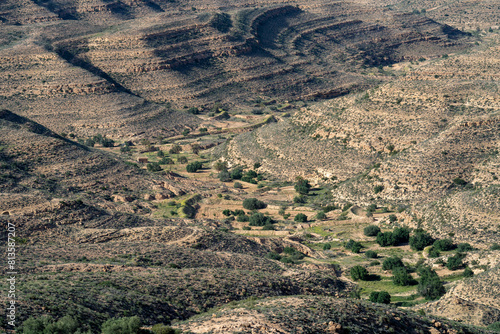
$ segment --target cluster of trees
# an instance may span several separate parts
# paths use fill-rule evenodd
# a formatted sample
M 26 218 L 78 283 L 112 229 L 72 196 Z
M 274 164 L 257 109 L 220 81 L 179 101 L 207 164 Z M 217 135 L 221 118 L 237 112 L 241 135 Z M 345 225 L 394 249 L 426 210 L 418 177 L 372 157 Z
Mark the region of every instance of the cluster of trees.
M 264 202 L 259 200 L 255 198 L 248 198 L 243 201 L 243 207 L 248 210 L 257 210 L 265 208 L 267 206 Z
M 379 291 L 381 292 L 375 291 L 374 291 L 370 294 L 369 299 L 372 302 L 387 304 L 390 304 L 391 300 L 391 297 L 389 293 L 385 291 Z
M 284 247 L 283 251 L 283 255 L 273 252 L 267 253 L 266 257 L 271 259 L 280 261 L 284 263 L 289 263 L 294 264 L 298 263 L 298 261 L 302 260 L 305 256 L 304 254 L 294 248 L 290 247 Z
M 31 317 L 22 323 L 22 334 L 91 334 L 91 330 L 81 329 L 85 326 L 79 322 L 70 316 L 66 316 L 58 320 L 56 320 L 49 316 L 43 316 L 37 318 Z M 154 325 L 150 330 L 142 329 L 142 320 L 137 316 L 132 317 L 112 318 L 107 320 L 102 324 L 100 329 L 102 334 L 181 334 L 180 330 L 172 328 L 163 324 Z
M 111 139 L 110 139 L 105 136 L 101 136 L 103 135 L 99 134 L 92 137 L 93 138 L 88 138 L 84 143 L 85 145 L 90 147 L 94 147 L 95 144 L 100 144 L 104 147 L 113 147 L 115 142 Z
M 397 246 L 401 244 L 405 243 L 409 241 L 410 229 L 403 227 L 398 227 L 393 230 L 393 232 L 381 232 L 377 233 L 376 241 L 379 245 L 383 247 L 392 246 Z
M 227 165 L 224 163 L 219 161 L 214 163 L 213 167 L 219 172 L 218 177 L 221 182 L 229 182 L 233 180 L 239 180 L 250 183 L 255 184 L 264 179 L 263 175 L 259 174 L 253 170 L 249 170 L 245 172 L 242 167 L 236 167 L 230 170 L 227 169 Z
M 345 248 L 352 251 L 354 253 L 359 253 L 362 248 L 363 248 L 362 244 L 358 242 L 351 239 L 345 244 Z

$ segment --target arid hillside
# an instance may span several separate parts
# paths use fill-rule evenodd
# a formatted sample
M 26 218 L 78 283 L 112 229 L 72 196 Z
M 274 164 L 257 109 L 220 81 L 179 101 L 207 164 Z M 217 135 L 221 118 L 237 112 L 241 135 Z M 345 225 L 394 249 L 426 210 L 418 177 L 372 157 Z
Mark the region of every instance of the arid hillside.
M 289 0 L 2 0 L 0 4 L 0 224 L 15 227 L 17 282 L 18 327 L 13 328 L 0 316 L 1 333 L 118 334 L 109 328 L 135 322 L 133 334 L 200 333 L 486 333 L 500 329 L 498 266 L 500 243 L 500 8 L 496 0 L 359 0 L 353 1 Z M 0 230 L 0 254 L 6 258 L 8 230 Z M 0 277 L 2 292 L 10 288 L 5 271 Z M 6 307 L 10 297 L 0 293 L 0 304 Z
M 103 134 L 116 138 L 163 137 L 198 127 L 198 120 L 185 112 L 170 109 L 188 107 L 210 108 L 214 103 L 220 102 L 240 112 L 252 108 L 256 101 L 269 99 L 283 101 L 333 97 L 368 88 L 389 78 L 383 73 L 370 75 L 363 69 L 427 57 L 431 58 L 466 49 L 475 39 L 468 34 L 420 15 L 405 13 L 367 4 L 317 1 L 291 4 L 276 2 L 262 3 L 258 6 L 242 3 L 232 5 L 196 2 L 185 5 L 164 1 L 32 1 L 19 2 L 9 0 L 0 6 L 3 33 L 0 52 L 2 81 L 0 92 L 5 108 L 30 118 L 57 131 L 84 136 Z

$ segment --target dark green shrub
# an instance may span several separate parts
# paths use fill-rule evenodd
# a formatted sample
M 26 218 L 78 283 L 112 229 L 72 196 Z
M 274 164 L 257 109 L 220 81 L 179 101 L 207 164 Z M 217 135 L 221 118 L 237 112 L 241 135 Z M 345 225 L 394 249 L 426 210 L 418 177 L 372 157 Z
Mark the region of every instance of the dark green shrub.
M 423 266 L 419 271 L 420 280 L 418 286 L 417 290 L 418 294 L 424 297 L 425 299 L 430 300 L 437 299 L 445 293 L 445 289 L 439 277 L 436 272 L 427 266 Z
M 393 244 L 393 239 L 392 232 L 380 232 L 377 234 L 376 241 L 381 247 L 385 247 L 390 246 Z
M 405 243 L 409 241 L 410 230 L 408 228 L 404 227 L 398 227 L 393 230 L 392 235 L 392 245 L 396 246 Z
M 180 164 L 187 164 L 188 162 L 188 161 L 187 157 L 183 156 L 182 156 L 178 158 L 177 161 Z
M 165 324 L 155 324 L 151 329 L 151 331 L 155 334 L 181 334 L 181 330 L 177 329 L 173 329 L 172 327 L 164 325 Z
M 419 232 L 412 236 L 409 241 L 411 248 L 415 250 L 421 251 L 422 250 L 426 247 L 430 245 L 434 242 L 434 240 L 428 233 L 424 232 Z
M 352 267 L 350 271 L 350 275 L 353 280 L 366 280 L 368 276 L 368 271 L 363 267 L 358 265 L 353 267 Z
M 490 250 L 500 250 L 500 244 L 496 243 L 494 243 L 490 248 Z
M 346 243 L 345 248 L 350 250 L 355 253 L 359 253 L 362 248 L 363 248 L 362 244 L 358 242 L 351 239 Z
M 243 187 L 243 185 L 239 182 L 235 182 L 233 186 L 234 186 L 234 188 L 238 189 L 242 189 Z
M 466 181 L 459 177 L 458 177 L 454 179 L 453 178 L 453 183 L 457 185 L 463 186 L 467 184 L 467 181 Z
M 457 245 L 456 251 L 459 252 L 465 252 L 472 251 L 473 249 L 473 247 L 468 243 L 461 243 Z
M 165 157 L 161 159 L 158 163 L 161 165 L 167 165 L 174 164 L 174 162 L 171 158 Z
M 389 214 L 389 218 L 388 216 L 390 222 L 393 223 L 397 221 L 398 220 L 396 215 L 392 214 L 390 216 Z
M 307 216 L 304 214 L 300 213 L 298 214 L 294 217 L 294 221 L 297 222 L 307 222 Z
M 138 334 L 140 330 L 141 326 L 141 319 L 137 316 L 132 317 L 124 318 L 113 318 L 108 320 L 102 324 L 101 329 L 102 334 Z
M 221 182 L 228 182 L 232 181 L 230 174 L 227 170 L 223 170 L 218 173 L 218 177 Z
M 432 258 L 436 258 L 440 257 L 440 253 L 436 248 L 434 245 L 429 251 L 429 257 Z
M 279 261 L 282 257 L 278 253 L 272 252 L 270 252 L 265 256 L 270 259 L 277 260 Z
M 380 228 L 378 226 L 374 225 L 370 225 L 366 227 L 365 227 L 363 231 L 366 236 L 377 236 L 378 233 L 381 232 Z
M 468 267 L 466 267 L 463 273 L 463 276 L 469 278 L 467 277 L 471 277 L 474 276 L 474 272 Z
M 187 165 L 186 168 L 187 172 L 191 173 L 195 173 L 196 172 L 200 169 L 202 168 L 202 163 L 197 161 L 195 162 L 193 162 Z
M 231 210 L 227 209 L 226 209 L 222 211 L 223 215 L 227 216 L 231 216 L 233 213 Z
M 163 170 L 158 162 L 147 163 L 147 170 L 153 172 L 157 172 Z
M 256 210 L 265 208 L 267 205 L 263 202 L 255 198 L 248 198 L 243 201 L 243 207 L 248 210 Z
M 276 229 L 274 225 L 270 224 L 267 224 L 263 226 L 262 230 L 274 230 Z
M 169 153 L 172 154 L 178 154 L 182 151 L 182 147 L 180 145 L 176 144 L 174 145 L 169 149 Z
M 321 211 L 319 211 L 316 215 L 316 219 L 321 220 L 322 220 L 326 219 L 326 215 L 325 212 Z
M 54 333 L 59 334 L 70 334 L 83 333 L 79 330 L 80 326 L 77 321 L 70 316 L 66 316 L 56 321 L 49 316 L 44 316 L 37 318 L 31 317 L 23 322 L 23 334 L 50 334 Z
M 297 203 L 302 204 L 307 202 L 307 198 L 305 196 L 299 195 L 301 196 L 295 196 L 293 200 L 294 203 Z
M 453 271 L 463 267 L 462 259 L 466 256 L 460 253 L 458 253 L 453 256 L 448 258 L 448 260 L 446 266 L 448 269 Z
M 370 294 L 369 299 L 372 302 L 387 304 L 390 304 L 391 298 L 390 294 L 388 292 L 384 291 L 380 291 L 380 292 L 375 291 Z
M 247 171 L 244 175 L 245 177 L 253 179 L 251 178 L 254 178 L 258 176 L 258 175 L 255 171 L 251 170 Z
M 308 194 L 311 187 L 308 180 L 298 177 L 297 180 L 297 182 L 294 187 L 297 192 L 302 195 L 306 195 Z
M 368 258 L 377 258 L 378 254 L 374 251 L 372 250 L 368 250 L 365 252 L 365 256 Z
M 243 171 L 242 168 L 235 168 L 231 170 L 230 175 L 232 179 L 236 179 L 237 180 L 241 179 L 243 175 Z
M 376 194 L 382 192 L 384 190 L 384 186 L 382 185 L 378 185 L 374 187 L 374 193 Z
M 249 217 L 249 225 L 252 226 L 261 226 L 268 225 L 272 224 L 272 220 L 270 217 L 263 215 L 265 214 L 260 213 L 256 212 L 258 213 L 255 213 Z
M 240 222 L 248 222 L 249 220 L 249 216 L 245 215 L 238 215 L 237 217 L 237 221 Z
M 437 249 L 435 250 L 441 251 L 445 251 L 452 250 L 455 246 L 451 239 L 439 239 L 434 242 L 433 247 Z
M 92 139 L 90 138 L 86 140 L 85 141 L 85 145 L 89 147 L 94 147 L 96 142 Z
M 389 257 L 391 258 L 386 258 L 383 262 L 382 269 L 385 270 L 393 270 L 396 268 L 400 267 L 404 267 L 404 265 L 401 259 L 397 257 Z
M 325 243 L 323 246 L 323 250 L 330 250 L 331 249 L 331 245 L 329 243 Z
M 405 267 L 395 267 L 393 270 L 393 282 L 395 285 L 402 286 L 406 286 L 414 284 L 414 280 Z
M 200 109 L 196 107 L 192 107 L 187 110 L 188 113 L 196 115 L 200 113 Z

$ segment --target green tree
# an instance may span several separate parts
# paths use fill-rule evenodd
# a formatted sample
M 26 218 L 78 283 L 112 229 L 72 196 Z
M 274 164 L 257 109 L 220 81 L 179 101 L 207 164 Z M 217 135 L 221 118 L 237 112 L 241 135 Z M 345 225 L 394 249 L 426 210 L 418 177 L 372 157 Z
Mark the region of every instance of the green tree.
M 248 210 L 256 210 L 265 208 L 267 205 L 263 202 L 255 198 L 248 198 L 243 201 L 243 207 Z
M 365 256 L 368 258 L 377 258 L 378 254 L 374 251 L 372 250 L 368 250 L 365 252 Z
M 432 246 L 429 251 L 429 257 L 432 258 L 436 258 L 440 257 L 440 253 L 438 249 L 434 246 Z
M 173 329 L 172 327 L 164 325 L 165 324 L 155 324 L 151 329 L 151 331 L 155 334 L 181 334 L 181 330 L 177 329 Z
M 447 262 L 446 266 L 448 269 L 453 271 L 463 267 L 463 265 L 462 261 L 465 256 L 464 254 L 458 253 L 457 254 L 451 257 L 449 257 Z
M 217 161 L 213 164 L 213 167 L 216 171 L 220 171 L 227 170 L 227 163 L 222 161 Z
M 228 182 L 232 181 L 230 174 L 227 170 L 223 170 L 218 173 L 218 177 L 221 182 Z
M 351 239 L 345 244 L 345 248 L 350 250 L 355 253 L 359 253 L 362 248 L 363 248 L 362 244 L 358 242 Z
M 405 243 L 409 241 L 410 230 L 408 228 L 404 227 L 398 227 L 393 230 L 392 235 L 392 245 L 396 246 Z
M 463 273 L 463 276 L 466 277 L 470 277 L 474 276 L 474 272 L 468 267 L 466 267 Z
M 390 294 L 388 292 L 384 291 L 379 291 L 381 292 L 375 291 L 374 291 L 370 294 L 369 299 L 372 302 L 387 304 L 390 304 L 391 298 Z
M 393 223 L 397 221 L 398 220 L 396 215 L 395 214 L 391 214 L 390 216 L 389 214 L 389 218 L 388 216 L 390 222 Z
M 350 275 L 353 280 L 366 280 L 368 276 L 368 271 L 363 267 L 359 265 L 352 267 L 350 271 Z
M 188 162 L 188 161 L 187 157 L 183 156 L 182 156 L 178 158 L 177 161 L 180 164 L 187 164 Z
M 405 267 L 395 267 L 393 270 L 393 283 L 396 285 L 401 286 L 405 286 L 412 285 L 414 281 L 414 280 Z
M 452 250 L 455 246 L 452 240 L 450 239 L 438 239 L 440 240 L 436 240 L 433 245 L 438 251 L 445 251 Z
M 434 240 L 428 233 L 421 231 L 420 231 L 410 238 L 409 242 L 412 249 L 420 251 L 424 249 L 426 247 L 430 245 L 434 242 Z
M 257 212 L 256 212 L 249 217 L 249 225 L 252 226 L 261 226 L 268 225 L 272 224 L 272 219 L 269 217 L 264 215 L 264 214 Z
M 383 263 L 382 265 L 382 269 L 385 270 L 394 270 L 395 268 L 402 267 L 404 268 L 404 265 L 402 261 L 399 257 L 393 256 L 395 257 L 386 258 Z
M 163 170 L 158 162 L 147 163 L 147 170 L 153 172 L 157 172 Z
M 472 251 L 473 249 L 473 247 L 468 243 L 461 243 L 457 245 L 456 251 L 459 252 L 465 252 Z
M 297 177 L 297 181 L 294 187 L 297 192 L 302 195 L 306 195 L 308 194 L 311 187 L 311 186 L 309 183 L 309 181 L 301 177 Z
M 378 233 L 381 232 L 380 228 L 378 226 L 374 225 L 370 225 L 366 227 L 365 227 L 363 231 L 366 236 L 377 236 Z
M 192 163 L 191 163 L 186 166 L 186 168 L 187 172 L 191 173 L 195 173 L 200 169 L 202 168 L 202 163 L 197 161 Z
M 304 214 L 300 213 L 298 214 L 294 217 L 294 221 L 297 222 L 307 222 L 307 216 Z
M 377 234 L 376 241 L 381 247 L 385 247 L 390 246 L 393 244 L 393 239 L 392 232 L 380 232 Z
M 437 299 L 445 293 L 445 289 L 439 277 L 436 272 L 429 267 L 425 266 L 419 270 L 420 281 L 418 285 L 417 292 L 426 299 L 429 300 Z
M 243 175 L 243 171 L 242 168 L 235 168 L 231 170 L 230 175 L 232 179 L 239 180 L 241 179 Z
M 43 316 L 38 318 L 31 317 L 23 322 L 23 332 L 21 333 L 28 334 L 83 334 L 80 324 L 74 319 L 70 316 L 65 316 L 56 321 L 49 316 Z M 87 333 L 87 334 L 91 334 L 90 329 Z
M 141 321 L 137 315 L 132 317 L 116 318 L 109 319 L 101 325 L 101 330 L 102 334 L 136 334 L 140 333 Z
M 321 211 L 319 211 L 316 215 L 316 219 L 321 220 L 322 220 L 326 219 L 326 215 L 325 212 Z
M 158 163 L 161 165 L 169 165 L 174 164 L 174 162 L 171 158 L 165 157 L 163 157 Z
M 182 147 L 180 145 L 176 144 L 174 145 L 169 149 L 169 153 L 172 154 L 178 154 L 182 151 Z

